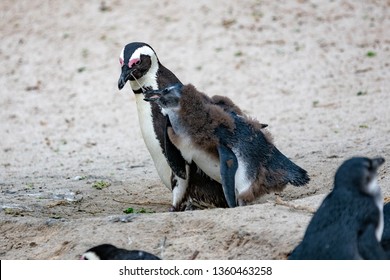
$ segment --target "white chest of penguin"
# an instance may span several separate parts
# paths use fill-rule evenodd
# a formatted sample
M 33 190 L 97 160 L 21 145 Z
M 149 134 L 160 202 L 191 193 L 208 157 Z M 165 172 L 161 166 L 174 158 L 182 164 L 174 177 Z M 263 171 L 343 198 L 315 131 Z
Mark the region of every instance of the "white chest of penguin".
M 201 170 L 207 171 L 207 175 L 216 181 L 221 182 L 220 165 L 219 160 L 202 150 L 196 147 L 196 145 L 189 136 L 184 136 L 180 135 L 180 140 L 178 143 L 177 147 L 181 152 L 184 159 L 189 163 L 193 161 L 196 163 Z
M 220 164 L 218 159 L 211 155 L 207 153 L 203 150 L 199 149 L 192 139 L 183 127 L 174 110 L 166 110 L 162 109 L 162 113 L 168 116 L 170 120 L 173 130 L 177 137 L 179 141 L 174 141 L 176 146 L 180 151 L 184 159 L 189 163 L 193 161 L 197 164 L 200 169 L 206 172 L 208 176 L 217 181 L 221 183 Z
M 180 151 L 183 157 L 187 162 L 191 163 L 192 161 L 196 163 L 198 167 L 202 170 L 209 176 L 220 183 L 222 183 L 221 172 L 220 167 L 220 163 L 219 159 L 207 153 L 203 150 L 199 149 L 196 144 L 192 141 L 191 137 L 186 135 L 186 134 L 182 132 L 178 135 L 179 139 L 175 144 Z M 246 166 L 243 161 L 239 156 L 238 159 L 238 168 L 235 174 L 235 187 L 239 194 L 240 193 L 247 190 L 251 187 L 251 180 L 248 180 L 246 172 Z M 239 154 L 236 150 L 234 154 Z
M 142 94 L 135 94 L 136 100 L 138 113 L 140 126 L 144 141 L 151 156 L 159 176 L 162 180 L 165 186 L 171 189 L 171 185 L 170 180 L 172 172 L 169 166 L 163 153 L 162 153 L 160 144 L 158 140 L 154 131 L 153 124 L 152 112 L 150 104 L 142 99 L 144 98 Z

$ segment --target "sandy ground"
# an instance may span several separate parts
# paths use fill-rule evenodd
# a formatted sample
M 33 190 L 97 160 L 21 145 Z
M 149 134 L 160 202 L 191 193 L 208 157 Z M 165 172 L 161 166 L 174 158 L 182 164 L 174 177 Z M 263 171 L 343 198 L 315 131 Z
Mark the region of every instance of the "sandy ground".
M 0 188 L 0 259 L 73 259 L 90 247 L 106 242 L 129 249 L 144 249 L 167 259 L 186 259 L 199 250 L 198 259 L 283 259 L 300 240 L 313 212 L 332 187 L 334 172 L 345 159 L 355 155 L 386 157 L 387 161 L 380 171 L 379 181 L 385 196 L 390 196 L 390 112 L 390 8 L 390 1 L 220 1 L 120 1 L 106 1 L 104 5 L 97 1 L 17 1 L 1 0 L 0 5 L 0 82 Z M 289 187 L 280 195 L 269 195 L 246 207 L 170 213 L 171 193 L 160 181 L 145 146 L 139 129 L 134 97 L 129 86 L 119 93 L 117 86 L 120 70 L 118 59 L 122 46 L 133 41 L 147 42 L 155 49 L 162 63 L 169 68 L 185 83 L 190 82 L 209 95 L 220 94 L 228 96 L 250 115 L 267 124 L 280 150 L 309 172 L 312 180 L 306 187 Z M 123 211 L 131 207 L 136 212 L 151 212 L 126 215 Z

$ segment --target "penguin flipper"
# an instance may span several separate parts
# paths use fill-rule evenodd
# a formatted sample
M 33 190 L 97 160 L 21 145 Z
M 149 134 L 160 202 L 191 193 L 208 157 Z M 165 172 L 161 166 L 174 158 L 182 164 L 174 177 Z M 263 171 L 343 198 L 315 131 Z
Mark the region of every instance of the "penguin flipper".
M 358 249 L 360 254 L 363 259 L 368 260 L 382 260 L 387 259 L 386 253 L 378 241 L 377 241 L 375 233 L 376 229 L 374 225 L 373 224 L 369 224 L 362 233 L 359 237 L 358 242 Z
M 166 117 L 166 126 L 164 132 L 165 157 L 166 157 L 168 163 L 174 174 L 181 178 L 185 180 L 187 177 L 186 166 L 186 162 L 181 153 L 177 148 L 171 141 L 168 134 L 168 128 L 172 128 L 170 121 L 168 117 Z
M 222 180 L 222 184 L 223 190 L 228 204 L 230 208 L 238 206 L 237 205 L 235 191 L 235 176 L 238 166 L 238 162 L 236 157 L 234 153 L 228 148 L 223 145 L 218 145 L 218 150 L 220 162 L 220 171 Z

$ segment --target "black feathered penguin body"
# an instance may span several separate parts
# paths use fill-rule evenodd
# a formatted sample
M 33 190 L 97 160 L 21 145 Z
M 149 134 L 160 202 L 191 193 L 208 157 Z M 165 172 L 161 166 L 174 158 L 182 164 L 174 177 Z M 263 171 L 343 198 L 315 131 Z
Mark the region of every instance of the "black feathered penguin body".
M 242 114 L 238 108 L 232 111 L 215 104 L 215 97 L 211 98 L 195 89 L 192 85 L 176 85 L 161 91 L 151 91 L 146 94 L 146 100 L 155 101 L 161 106 L 162 112 L 168 115 L 173 127 L 167 132 L 172 142 L 181 152 L 187 162 L 194 162 L 212 178 L 222 184 L 229 206 L 244 205 L 262 194 L 283 190 L 288 183 L 298 186 L 306 184 L 309 180 L 307 172 L 295 164 L 281 153 L 273 144 L 269 133 L 263 129 L 264 125 Z M 232 103 L 230 100 L 225 102 Z
M 382 245 L 387 254 L 387 258 L 390 259 L 390 202 L 389 202 L 385 204 L 383 208 L 384 220 L 384 228 L 382 237 L 381 241 L 381 245 Z
M 85 260 L 160 260 L 160 258 L 150 253 L 144 251 L 138 250 L 128 250 L 120 248 L 110 244 L 102 244 L 91 248 L 82 255 L 80 259 Z
M 154 50 L 147 44 L 140 42 L 134 42 L 125 46 L 120 56 L 120 62 L 122 66 L 121 73 L 118 83 L 119 90 L 123 88 L 128 80 L 135 95 L 139 121 L 142 134 L 145 143 L 152 158 L 158 174 L 164 184 L 172 190 L 172 206 L 171 211 L 197 208 L 220 207 L 228 207 L 227 203 L 225 199 L 221 184 L 208 176 L 194 163 L 187 165 L 182 157 L 180 152 L 171 142 L 167 136 L 167 129 L 170 125 L 169 119 L 161 113 L 159 106 L 156 104 L 145 102 L 141 93 L 145 90 L 150 89 L 161 89 L 173 83 L 181 83 L 179 79 L 168 69 L 161 64 Z
M 234 175 L 235 187 L 239 204 L 245 204 L 264 194 L 274 192 L 281 192 L 289 183 L 295 186 L 300 186 L 305 184 L 310 180 L 306 171 L 295 164 L 279 151 L 274 145 L 268 132 L 256 126 L 252 121 L 233 112 L 229 114 L 234 122 L 234 130 L 227 129 L 224 125 L 218 126 L 215 130 L 215 134 L 218 138 L 219 160 L 224 153 L 228 155 L 224 162 L 220 160 L 220 164 L 226 164 L 226 168 L 220 168 L 222 177 L 230 176 L 224 173 L 224 169 L 229 169 L 229 160 L 237 160 L 237 167 Z M 229 156 L 230 151 L 232 154 L 230 159 Z M 220 178 L 223 183 L 224 178 Z
M 361 158 L 353 158 L 344 162 L 337 171 L 335 178 L 335 185 L 333 190 L 324 200 L 312 218 L 307 228 L 302 242 L 294 249 L 289 258 L 294 260 L 301 259 L 343 260 L 364 259 L 386 259 L 385 253 L 379 242 L 381 238 L 383 229 L 383 219 L 381 202 L 383 203 L 380 190 L 376 183 L 376 169 L 383 162 L 382 158 L 375 159 Z

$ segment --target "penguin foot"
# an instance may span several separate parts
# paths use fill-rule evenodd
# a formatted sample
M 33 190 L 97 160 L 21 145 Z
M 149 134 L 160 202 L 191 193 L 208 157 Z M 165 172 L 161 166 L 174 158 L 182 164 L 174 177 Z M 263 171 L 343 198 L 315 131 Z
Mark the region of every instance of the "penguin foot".
M 169 209 L 168 211 L 171 212 L 177 212 L 177 208 L 176 207 L 172 205 Z
M 247 201 L 240 199 L 238 199 L 238 205 L 241 206 L 246 206 L 247 205 Z

